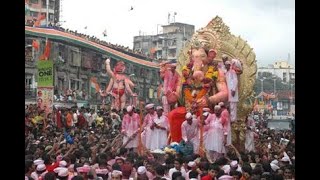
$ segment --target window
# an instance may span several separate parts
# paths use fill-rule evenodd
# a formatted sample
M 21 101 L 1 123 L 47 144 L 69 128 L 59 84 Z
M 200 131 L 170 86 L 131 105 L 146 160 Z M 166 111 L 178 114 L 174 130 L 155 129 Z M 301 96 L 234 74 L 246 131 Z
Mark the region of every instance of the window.
M 70 82 L 71 80 L 70 85 L 71 89 L 74 90 L 80 90 L 80 81 L 79 80 L 71 79 Z
M 149 44 L 148 42 L 142 42 L 142 47 L 143 49 L 147 49 Z
M 30 16 L 36 18 L 38 17 L 38 12 L 32 11 L 30 11 Z
M 261 77 L 262 73 L 260 72 L 258 72 L 258 77 Z
M 141 48 L 140 43 L 141 42 L 138 42 L 134 44 L 134 46 L 136 49 Z
M 25 87 L 28 89 L 30 89 L 32 84 L 32 76 L 28 75 L 26 75 L 25 78 Z
M 80 67 L 81 65 L 81 60 L 79 52 L 73 51 L 71 51 L 71 61 L 73 66 L 75 66 Z
M 53 21 L 54 19 L 54 14 L 50 13 L 49 14 L 49 21 Z
M 65 89 L 64 80 L 63 78 L 58 78 L 58 88 L 59 92 L 58 90 L 59 94 L 60 94 L 64 92 L 63 90 Z
M 38 4 L 39 0 L 30 0 L 29 2 L 34 4 Z
M 295 73 L 290 73 L 290 79 L 295 79 Z
M 283 74 L 283 81 L 286 82 L 287 82 L 287 75 L 285 71 Z
M 50 0 L 49 3 L 49 9 L 54 9 L 55 3 L 55 2 Z
M 46 8 L 46 0 L 40 0 L 42 1 L 41 4 L 42 2 L 42 7 L 45 8 Z

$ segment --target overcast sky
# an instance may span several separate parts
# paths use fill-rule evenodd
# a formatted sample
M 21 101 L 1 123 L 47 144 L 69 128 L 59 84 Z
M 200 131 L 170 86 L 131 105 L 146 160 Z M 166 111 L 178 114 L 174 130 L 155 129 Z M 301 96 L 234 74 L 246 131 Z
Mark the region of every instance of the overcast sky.
M 266 65 L 272 63 L 277 60 L 287 60 L 290 52 L 290 63 L 294 65 L 295 57 L 295 0 L 191 0 L 61 0 L 62 5 L 61 14 L 61 21 L 66 21 L 63 25 L 63 27 L 87 34 L 94 35 L 99 38 L 115 44 L 119 44 L 133 48 L 133 37 L 138 36 L 140 31 L 146 35 L 157 34 L 157 25 L 159 31 L 162 30 L 161 25 L 168 25 L 168 13 L 172 14 L 170 20 L 173 23 L 173 15 L 176 11 L 175 21 L 195 25 L 196 31 L 204 26 L 213 18 L 218 14 L 230 28 L 231 33 L 237 36 L 239 35 L 245 39 L 254 50 L 258 61 L 258 65 Z M 103 37 L 103 31 L 107 30 L 107 37 Z M 87 30 L 83 28 L 87 26 Z M 130 10 L 132 5 L 133 10 Z

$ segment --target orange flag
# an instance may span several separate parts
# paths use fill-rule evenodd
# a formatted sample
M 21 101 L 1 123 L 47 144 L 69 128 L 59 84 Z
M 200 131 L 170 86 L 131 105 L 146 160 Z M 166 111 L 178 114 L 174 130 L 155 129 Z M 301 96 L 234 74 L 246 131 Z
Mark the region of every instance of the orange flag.
M 39 44 L 37 40 L 33 40 L 32 45 L 37 51 L 39 48 Z
M 48 60 L 49 56 L 50 56 L 51 44 L 49 40 L 47 40 L 46 46 L 44 52 L 44 53 L 45 54 L 41 55 L 40 60 Z

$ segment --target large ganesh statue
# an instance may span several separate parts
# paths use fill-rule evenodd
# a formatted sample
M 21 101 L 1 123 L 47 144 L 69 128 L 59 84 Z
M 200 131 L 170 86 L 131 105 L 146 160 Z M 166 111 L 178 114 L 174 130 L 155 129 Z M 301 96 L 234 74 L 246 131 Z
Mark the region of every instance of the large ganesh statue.
M 122 110 L 126 107 L 127 97 L 131 97 L 132 100 L 130 104 L 136 106 L 137 100 L 137 94 L 132 91 L 134 87 L 134 83 L 124 74 L 125 70 L 125 65 L 123 61 L 118 61 L 112 71 L 110 64 L 110 59 L 106 59 L 106 68 L 107 74 L 111 77 L 108 85 L 105 91 L 100 93 L 103 96 L 110 95 L 112 96 L 111 107 L 112 108 L 117 110 L 118 111 Z
M 211 107 L 221 102 L 228 103 L 228 89 L 225 78 L 224 71 L 220 69 L 223 55 L 227 55 L 231 59 L 235 59 L 241 61 L 242 71 L 238 73 L 239 81 L 239 98 L 237 114 L 238 114 L 237 121 L 232 124 L 232 131 L 233 143 L 237 148 L 241 149 L 244 144 L 245 132 L 245 125 L 244 121 L 248 113 L 252 111 L 253 89 L 255 81 L 255 75 L 257 70 L 255 54 L 245 40 L 230 34 L 229 27 L 224 24 L 221 18 L 217 16 L 210 21 L 206 27 L 202 28 L 195 33 L 182 50 L 177 61 L 177 66 L 176 70 L 180 76 L 180 80 L 176 88 L 177 101 L 180 106 L 169 113 L 169 118 L 170 124 L 174 124 L 176 117 L 184 117 L 179 115 L 190 111 L 198 116 L 204 107 Z M 179 139 L 179 137 L 170 137 L 173 139 Z M 171 132 L 178 131 L 173 129 Z

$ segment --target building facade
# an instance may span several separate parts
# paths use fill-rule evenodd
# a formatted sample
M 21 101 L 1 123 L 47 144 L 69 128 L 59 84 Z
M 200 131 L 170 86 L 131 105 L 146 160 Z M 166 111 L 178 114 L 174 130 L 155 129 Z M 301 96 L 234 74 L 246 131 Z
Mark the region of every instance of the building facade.
M 134 44 L 133 49 L 140 51 L 144 54 L 152 57 L 156 59 L 164 59 L 173 61 L 176 61 L 182 48 L 183 48 L 186 42 L 191 38 L 195 31 L 194 25 L 185 24 L 175 22 L 177 23 L 171 23 L 168 25 L 162 25 L 163 30 L 161 34 L 154 35 L 134 36 Z
M 140 99 L 146 103 L 151 102 L 157 103 L 157 88 L 160 83 L 159 70 L 156 63 L 147 62 L 143 60 L 135 58 L 112 49 L 107 48 L 100 45 L 67 33 L 63 33 L 63 35 L 59 32 L 60 35 L 51 36 L 50 33 L 54 34 L 57 30 L 38 28 L 26 27 L 25 40 L 25 91 L 26 99 L 36 99 L 35 94 L 37 86 L 37 71 L 36 64 L 39 58 L 44 51 L 46 42 L 46 37 L 48 37 L 51 44 L 50 56 L 49 59 L 54 61 L 54 95 L 65 95 L 68 90 L 76 91 L 78 100 L 86 100 L 91 102 L 91 104 L 100 103 L 101 99 L 100 95 L 90 88 L 90 79 L 93 77 L 97 78 L 99 84 L 101 89 L 105 89 L 109 82 L 110 77 L 106 74 L 105 65 L 106 58 L 111 57 L 111 67 L 113 68 L 117 61 L 121 60 L 125 62 L 126 69 L 125 72 L 136 85 L 134 91 L 138 94 Z M 36 49 L 32 45 L 34 41 L 38 42 L 40 48 Z
M 264 73 L 269 73 L 280 78 L 281 78 L 282 81 L 286 83 L 294 83 L 295 81 L 295 69 L 293 65 L 288 64 L 288 62 L 284 61 L 278 61 L 273 64 L 269 65 L 266 67 L 259 67 L 257 73 L 258 71 L 257 76 L 258 78 L 263 77 L 264 77 Z
M 26 7 L 25 20 L 26 24 L 31 24 L 38 18 L 39 14 L 40 13 L 44 15 L 46 15 L 47 9 L 47 0 L 29 0 L 27 1 L 26 2 Z M 48 5 L 49 13 L 49 24 L 51 23 L 52 25 L 57 23 L 59 22 L 60 10 L 60 0 L 49 0 L 49 7 Z

